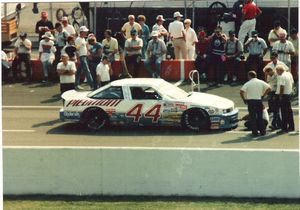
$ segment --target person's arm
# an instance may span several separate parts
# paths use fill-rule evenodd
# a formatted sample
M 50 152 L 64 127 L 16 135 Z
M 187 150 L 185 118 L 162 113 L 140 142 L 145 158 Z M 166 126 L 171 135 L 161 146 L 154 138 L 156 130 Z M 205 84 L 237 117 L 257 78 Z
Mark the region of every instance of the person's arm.
M 244 90 L 240 90 L 240 95 L 245 104 L 247 104 L 246 98 L 245 97 L 245 91 Z
M 271 88 L 269 86 L 265 91 L 263 95 L 264 98 L 271 90 Z

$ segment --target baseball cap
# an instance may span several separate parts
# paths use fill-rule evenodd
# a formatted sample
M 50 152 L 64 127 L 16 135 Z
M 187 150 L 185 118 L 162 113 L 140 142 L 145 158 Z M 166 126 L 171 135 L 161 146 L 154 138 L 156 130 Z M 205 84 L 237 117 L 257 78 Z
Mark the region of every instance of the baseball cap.
M 255 30 L 251 32 L 251 36 L 253 37 L 257 37 L 258 36 L 258 32 Z
M 54 38 L 52 34 L 50 33 L 52 32 L 47 32 L 41 37 L 43 38 L 47 38 L 51 40 L 54 40 Z
M 181 15 L 179 11 L 175 11 L 177 12 L 174 12 L 173 17 L 175 18 L 181 16 L 179 17 L 183 17 L 182 13 Z
M 137 35 L 137 30 L 133 28 L 130 32 L 131 35 Z
M 27 33 L 25 32 L 20 32 L 19 37 L 27 37 Z
M 157 20 L 165 21 L 165 18 L 164 20 L 163 15 L 159 15 L 156 17 L 156 21 Z
M 85 26 L 81 26 L 79 30 L 81 32 L 88 32 L 90 30 Z
M 274 57 L 278 57 L 278 53 L 274 51 L 271 53 L 271 58 Z
M 155 37 L 158 37 L 160 33 L 158 32 L 160 31 L 155 30 L 157 31 L 152 31 L 151 36 L 153 37 L 157 36 Z
M 231 30 L 229 32 L 229 36 L 231 36 L 235 35 L 235 31 Z
M 61 21 L 68 21 L 68 17 L 67 16 L 63 16 L 65 17 L 62 17 Z

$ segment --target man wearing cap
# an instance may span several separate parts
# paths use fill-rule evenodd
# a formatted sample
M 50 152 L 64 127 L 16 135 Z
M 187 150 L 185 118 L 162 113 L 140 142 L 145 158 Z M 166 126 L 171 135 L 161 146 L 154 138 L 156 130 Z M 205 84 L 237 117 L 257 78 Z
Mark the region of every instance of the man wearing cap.
M 208 56 L 208 52 L 210 43 L 207 37 L 206 36 L 206 32 L 202 29 L 201 29 L 198 34 L 198 41 L 196 44 L 196 52 L 197 56 L 195 61 L 195 65 L 197 70 L 201 76 L 202 79 L 206 79 L 207 75 Z
M 294 81 L 291 73 L 287 71 L 285 71 L 285 68 L 280 65 L 276 67 L 276 71 L 278 76 L 277 79 L 277 84 L 276 95 L 278 96 L 280 109 L 282 118 L 281 130 L 278 132 L 279 134 L 288 132 L 296 130 L 295 129 L 294 124 L 293 113 L 291 105 L 291 96 L 293 89 Z
M 84 89 L 80 86 L 80 81 L 81 73 L 83 72 L 85 75 L 89 84 L 91 89 L 93 89 L 94 85 L 90 70 L 88 64 L 87 59 L 88 51 L 87 47 L 87 43 L 85 39 L 89 30 L 86 26 L 81 26 L 79 30 L 79 36 L 76 38 L 75 43 L 75 44 L 77 51 L 79 66 L 79 67 L 76 73 L 75 88 L 76 90 L 80 90 Z
M 41 36 L 45 34 L 45 32 L 52 31 L 53 31 L 54 27 L 53 28 L 53 23 L 49 20 L 48 19 L 48 13 L 46 11 L 42 11 L 44 12 L 41 12 L 41 20 L 40 20 L 36 23 L 35 32 L 39 34 L 39 40 L 40 42 L 42 38 L 43 37 Z
M 240 95 L 244 102 L 244 103 L 248 105 L 248 109 L 250 120 L 249 118 L 249 123 L 251 124 L 252 136 L 258 136 L 258 130 L 263 137 L 266 133 L 266 128 L 263 119 L 263 105 L 262 98 L 268 94 L 271 89 L 269 85 L 265 82 L 261 80 L 257 79 L 257 77 L 256 72 L 252 71 L 248 71 L 248 79 L 249 81 L 243 85 L 240 91 Z
M 274 43 L 272 51 L 277 52 L 279 60 L 283 62 L 291 69 L 291 56 L 294 55 L 295 51 L 295 49 L 292 43 L 286 39 L 286 34 L 284 33 L 280 33 L 279 36 L 279 40 Z
M 111 64 L 112 63 L 115 61 L 115 56 L 118 52 L 118 40 L 113 37 L 112 36 L 112 31 L 110 29 L 106 29 L 108 30 L 105 30 L 104 35 L 105 39 L 102 40 L 103 50 L 104 55 L 107 56 Z
M 64 30 L 70 34 L 70 35 L 75 36 L 76 36 L 76 33 L 74 27 L 70 24 L 68 22 L 68 17 L 65 16 L 61 18 L 63 19 L 61 20 Z
M 272 122 L 270 126 L 271 130 L 275 130 L 280 128 L 281 126 L 281 119 L 279 113 L 279 100 L 277 96 L 275 94 L 277 87 L 277 74 L 274 68 L 270 67 L 271 66 L 267 66 L 262 70 L 264 71 L 267 83 L 270 85 L 271 89 L 271 90 L 268 94 L 268 112 L 271 113 L 272 113 Z
M 64 29 L 62 24 L 59 22 L 58 21 L 55 25 L 55 44 L 56 50 L 55 55 L 55 59 L 53 63 L 54 68 L 56 68 L 56 67 L 59 62 L 61 58 L 61 50 L 63 49 L 67 42 L 68 36 L 69 38 L 69 33 Z
M 135 21 L 135 16 L 133 15 L 129 15 L 128 18 L 129 21 L 124 24 L 121 29 L 121 33 L 122 32 L 124 37 L 126 38 L 124 39 L 128 39 L 131 38 L 131 30 L 134 29 L 136 30 L 139 35 L 142 33 L 142 28 L 140 24 L 136 22 Z
M 13 68 L 13 78 L 16 79 L 17 79 L 17 74 L 19 70 L 20 72 L 21 67 L 21 63 L 24 62 L 25 63 L 26 73 L 27 80 L 31 81 L 31 75 L 32 71 L 31 66 L 31 60 L 30 56 L 32 47 L 32 42 L 28 39 L 27 38 L 27 33 L 23 32 L 21 32 L 19 36 L 19 37 L 15 43 L 14 54 L 15 54 L 15 58 L 13 63 L 15 63 L 17 64 L 17 68 Z
M 191 20 L 189 19 L 185 19 L 184 21 L 185 29 L 186 39 L 187 51 L 187 55 L 188 59 L 193 60 L 195 60 L 195 45 L 198 41 L 198 39 L 196 33 L 192 27 L 191 29 Z
M 233 31 L 229 31 L 229 38 L 226 42 L 225 47 L 225 53 L 226 59 L 225 64 L 226 62 L 227 71 L 228 71 L 228 67 L 231 66 L 233 70 L 232 81 L 232 82 L 236 82 L 238 73 L 239 67 L 241 60 L 240 56 L 242 55 L 243 51 L 243 46 L 241 42 L 235 37 L 235 32 Z M 227 72 L 224 77 L 224 81 L 227 82 L 228 80 L 228 76 L 229 72 L 228 72 Z
M 258 37 L 258 32 L 256 31 L 252 31 L 251 33 L 252 37 L 248 39 L 246 43 L 245 44 L 245 48 L 248 48 L 249 52 L 249 56 L 247 57 L 246 64 L 246 69 L 247 73 L 251 68 L 254 63 L 257 65 L 257 75 L 259 79 L 263 79 L 264 78 L 263 73 L 263 58 L 267 52 L 267 48 L 268 50 L 266 43 L 263 38 Z
M 270 48 L 272 53 L 272 49 L 275 42 L 279 40 L 279 35 L 280 33 L 284 33 L 287 34 L 286 30 L 281 27 L 281 23 L 280 20 L 276 20 L 275 22 L 274 20 L 274 28 L 270 31 L 268 36 L 268 40 L 270 44 Z
M 57 68 L 57 72 L 60 77 L 60 88 L 61 94 L 69 90 L 74 90 L 75 88 L 75 80 L 76 66 L 74 62 L 73 61 L 69 61 L 69 56 L 66 54 L 62 54 L 61 57 L 62 62 L 58 63 Z
M 289 71 L 289 69 L 287 65 L 278 59 L 278 53 L 276 52 L 272 52 L 271 55 L 271 62 L 269 62 L 266 66 L 266 67 L 270 67 L 271 68 L 275 71 L 276 66 L 281 65 L 285 68 L 285 71 Z
M 242 10 L 243 15 L 242 19 L 243 21 L 238 34 L 238 37 L 242 44 L 244 44 L 245 38 L 248 35 L 246 34 L 250 35 L 250 32 L 255 30 L 256 24 L 256 17 L 257 17 L 263 12 L 255 5 L 257 4 L 253 3 L 253 0 L 246 0 L 246 2 Z
M 182 22 L 181 23 L 181 19 L 183 16 L 178 11 L 173 14 L 174 20 L 174 21 L 169 24 L 169 36 L 171 39 L 172 40 L 175 52 L 175 59 L 187 59 L 187 50 L 185 33 L 184 26 Z
M 168 33 L 168 32 L 164 26 L 163 25 L 163 24 L 165 20 L 163 17 L 163 15 L 158 15 L 156 18 L 156 23 L 154 26 L 153 24 L 152 31 L 156 31 L 155 30 L 159 31 L 159 39 L 163 40 L 164 42 L 166 37 L 167 39 Z
M 50 31 L 47 31 L 42 37 L 42 39 L 39 44 L 39 59 L 42 63 L 43 69 L 44 78 L 42 81 L 42 83 L 46 83 L 48 80 L 48 76 L 50 72 L 52 69 L 52 64 L 55 58 L 54 52 L 55 54 L 56 50 L 56 46 L 55 48 L 54 43 L 55 38 L 52 35 Z
M 131 32 L 131 38 L 127 39 L 125 42 L 125 59 L 128 69 L 133 77 L 137 77 L 138 75 L 139 64 L 141 63 L 141 59 L 142 55 L 141 56 L 143 44 L 142 38 L 141 40 L 137 35 L 138 32 L 134 29 L 132 29 Z
M 159 32 L 157 31 L 152 31 L 151 35 L 152 39 L 152 40 L 149 41 L 147 49 L 147 58 L 145 61 L 145 65 L 147 70 L 151 75 L 154 78 L 160 78 L 161 64 L 162 61 L 167 50 L 164 41 L 158 38 L 159 36 Z M 152 65 L 155 64 L 155 70 L 152 69 Z

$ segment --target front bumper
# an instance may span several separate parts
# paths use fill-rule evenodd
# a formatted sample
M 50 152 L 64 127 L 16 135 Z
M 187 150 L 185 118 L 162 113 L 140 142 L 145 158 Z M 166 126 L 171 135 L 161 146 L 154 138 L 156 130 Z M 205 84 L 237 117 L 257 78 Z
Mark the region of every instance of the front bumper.
M 65 111 L 62 107 L 60 110 L 59 116 L 61 121 L 66 121 L 79 122 L 80 120 L 80 113 L 78 112 L 69 112 Z
M 220 115 L 216 115 L 210 116 L 211 125 L 211 129 L 232 129 L 237 127 L 238 125 L 238 114 L 239 110 L 237 108 L 232 111 L 228 113 Z

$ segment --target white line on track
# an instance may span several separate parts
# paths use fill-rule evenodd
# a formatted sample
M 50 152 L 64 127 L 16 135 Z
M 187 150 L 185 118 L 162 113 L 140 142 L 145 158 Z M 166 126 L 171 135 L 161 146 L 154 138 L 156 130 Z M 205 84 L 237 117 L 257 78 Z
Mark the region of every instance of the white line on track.
M 17 133 L 23 133 L 21 132 L 28 133 L 32 133 L 36 131 L 34 130 L 2 130 L 2 132 Z

